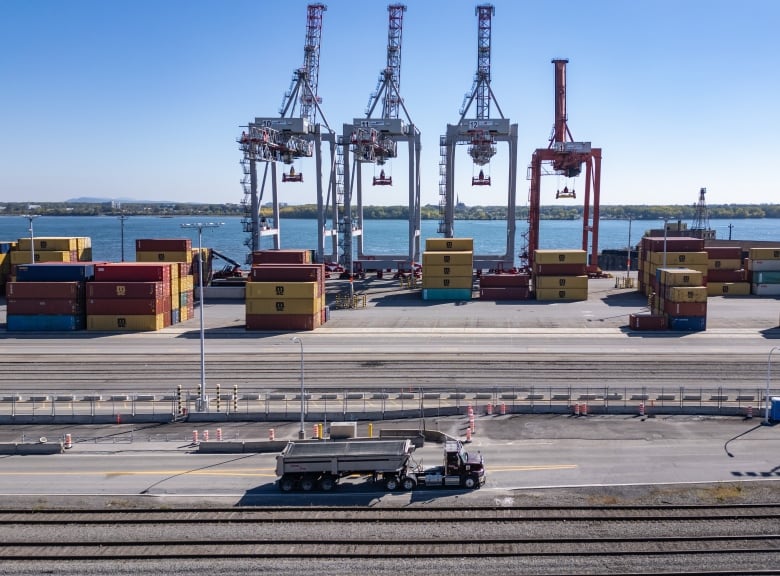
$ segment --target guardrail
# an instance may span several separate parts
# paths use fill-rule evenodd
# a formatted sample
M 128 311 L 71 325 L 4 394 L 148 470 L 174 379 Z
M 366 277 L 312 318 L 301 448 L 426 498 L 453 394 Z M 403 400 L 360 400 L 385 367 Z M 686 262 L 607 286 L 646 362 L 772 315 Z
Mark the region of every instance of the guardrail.
M 542 414 L 546 413 L 609 414 L 682 414 L 747 415 L 749 410 L 760 416 L 763 412 L 766 390 L 762 388 L 614 387 L 605 388 L 583 387 L 523 387 L 484 389 L 428 389 L 424 388 L 348 390 L 309 390 L 303 395 L 304 418 L 311 420 L 374 420 L 466 414 L 470 406 L 475 414 Z M 55 422 L 101 423 L 162 422 L 187 419 L 197 421 L 247 420 L 252 421 L 294 421 L 301 417 L 301 393 L 283 389 L 239 391 L 237 387 L 228 392 L 207 390 L 205 409 L 200 411 L 200 393 L 196 390 L 175 390 L 171 393 L 77 392 L 65 394 L 40 392 L 0 393 L 0 423 Z M 770 395 L 778 395 L 779 390 L 770 390 Z

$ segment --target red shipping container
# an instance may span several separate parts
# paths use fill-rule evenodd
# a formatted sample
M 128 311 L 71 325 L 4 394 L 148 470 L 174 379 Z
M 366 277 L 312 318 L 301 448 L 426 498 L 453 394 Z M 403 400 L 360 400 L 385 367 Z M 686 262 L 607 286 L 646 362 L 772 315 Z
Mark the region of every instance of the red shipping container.
M 480 299 L 492 301 L 503 300 L 528 300 L 530 295 L 529 287 L 525 286 L 521 286 L 517 287 L 494 287 L 480 288 Z
M 536 275 L 551 276 L 566 276 L 570 275 L 575 276 L 585 275 L 587 273 L 585 264 L 542 264 L 534 263 L 534 272 Z
M 134 282 L 161 281 L 166 283 L 170 283 L 170 263 L 129 263 L 117 263 L 105 264 L 95 267 L 95 276 L 94 280 L 97 282 L 115 281 L 126 282 Z
M 719 269 L 715 270 L 708 270 L 707 275 L 707 281 L 712 282 L 742 282 L 747 280 L 747 274 L 744 269 L 738 270 L 726 270 Z
M 154 315 L 167 313 L 170 322 L 171 301 L 169 296 L 152 299 L 102 298 L 88 299 L 86 303 L 86 311 L 87 315 Z
M 250 272 L 250 281 L 280 281 L 303 282 L 319 281 L 324 283 L 325 272 L 323 264 L 296 264 L 292 265 L 288 264 L 263 264 L 252 266 Z
M 527 274 L 482 274 L 479 279 L 479 284 L 480 288 L 494 288 L 525 287 L 529 286 L 530 280 L 530 276 Z
M 136 239 L 136 251 L 161 252 L 180 252 L 191 251 L 192 247 L 192 239 L 173 239 L 167 238 L 165 239 Z
M 89 282 L 87 285 L 87 298 L 114 298 L 118 299 L 127 298 L 158 298 L 166 295 L 166 287 L 169 293 L 169 286 L 161 282 Z
M 310 253 L 308 250 L 296 249 L 284 249 L 280 250 L 261 250 L 252 252 L 252 265 L 263 264 L 306 264 L 310 263 Z
M 84 305 L 82 300 L 74 299 L 50 299 L 46 300 L 24 299 L 7 299 L 7 314 L 32 315 L 46 314 L 47 315 L 75 315 L 82 314 L 84 310 Z
M 282 331 L 293 330 L 313 330 L 321 325 L 321 312 L 313 315 L 282 315 L 246 314 L 246 330 L 252 330 Z
M 728 247 L 717 247 L 711 246 L 704 248 L 708 255 L 708 259 L 713 260 L 742 259 L 742 250 L 740 246 Z
M 706 316 L 707 308 L 707 303 L 695 303 L 691 302 L 679 303 L 667 301 L 665 299 L 663 311 L 671 316 L 677 317 L 680 316 L 698 317 L 702 316 Z
M 84 297 L 84 282 L 72 281 L 74 282 L 8 282 L 6 286 L 6 297 L 9 299 L 13 298 L 18 299 L 80 299 Z
M 662 330 L 666 328 L 666 318 L 662 315 L 638 314 L 631 314 L 629 318 L 629 328 L 636 330 Z
M 643 251 L 652 252 L 663 252 L 665 243 L 667 252 L 699 252 L 704 251 L 704 240 L 690 237 L 670 237 L 665 238 L 663 237 L 642 237 L 641 244 Z

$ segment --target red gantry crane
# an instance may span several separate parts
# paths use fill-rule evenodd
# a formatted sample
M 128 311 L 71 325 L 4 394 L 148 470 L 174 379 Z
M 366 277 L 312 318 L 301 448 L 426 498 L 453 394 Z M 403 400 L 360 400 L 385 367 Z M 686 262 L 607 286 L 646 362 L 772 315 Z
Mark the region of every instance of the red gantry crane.
M 491 50 L 492 18 L 496 9 L 491 5 L 478 5 L 475 10 L 478 20 L 477 59 L 477 70 L 471 92 L 466 94 L 457 125 L 447 125 L 446 135 L 440 137 L 440 165 L 439 169 L 440 219 L 438 232 L 448 238 L 454 236 L 454 227 L 456 198 L 454 176 L 456 144 L 467 144 L 469 155 L 475 167 L 479 167 L 479 173 L 471 179 L 471 186 L 491 186 L 490 172 L 485 172 L 497 150 L 496 143 L 506 141 L 509 146 L 506 253 L 496 255 L 474 254 L 474 269 L 508 270 L 514 267 L 516 216 L 517 130 L 517 124 L 510 124 L 510 120 L 504 116 L 491 88 L 491 70 L 490 66 Z M 491 100 L 501 118 L 490 118 Z M 466 117 L 473 103 L 476 115 L 471 119 Z
M 325 259 L 325 236 L 333 236 L 332 259 L 338 257 L 337 230 L 326 230 L 326 213 L 332 197 L 333 213 L 337 213 L 336 176 L 336 135 L 328 124 L 320 107 L 322 101 L 317 92 L 318 85 L 322 20 L 326 6 L 322 4 L 310 4 L 307 8 L 306 38 L 304 49 L 304 64 L 294 72 L 290 89 L 285 93 L 279 117 L 256 118 L 246 126 L 238 140 L 243 156 L 241 163 L 244 170 L 244 177 L 241 182 L 244 190 L 242 225 L 250 237 L 244 242 L 251 251 L 259 250 L 261 236 L 272 236 L 274 249 L 281 249 L 281 241 L 276 164 L 280 162 L 291 167 L 283 172 L 281 180 L 285 183 L 303 183 L 303 172 L 295 170 L 294 161 L 315 156 L 318 217 L 318 235 L 317 258 L 320 263 Z M 321 145 L 322 139 L 330 143 L 331 166 L 327 201 L 323 195 Z M 273 219 L 268 219 L 260 214 L 263 196 L 270 166 Z M 258 182 L 256 162 L 266 163 L 261 183 Z M 324 125 L 317 121 L 318 113 Z
M 347 276 L 370 269 L 382 270 L 386 268 L 411 269 L 420 256 L 420 132 L 411 119 L 400 92 L 401 53 L 403 14 L 406 10 L 406 6 L 399 4 L 388 5 L 389 20 L 386 67 L 381 72 L 376 90 L 371 94 L 364 118 L 355 118 L 352 123 L 343 125 L 343 135 L 340 142 L 341 158 L 341 170 L 346 174 L 350 174 L 350 155 L 354 159 L 353 172 L 343 183 L 343 196 L 344 212 L 338 228 L 342 235 L 343 262 Z M 409 238 L 407 254 L 366 254 L 364 247 L 362 165 L 369 164 L 374 166 L 373 186 L 390 186 L 394 184 L 392 174 L 386 170 L 389 161 L 397 157 L 397 145 L 398 141 L 406 141 L 408 145 L 408 173 L 409 203 L 408 208 Z M 381 117 L 372 117 L 380 101 L 382 110 Z M 353 238 L 357 240 L 357 258 L 353 254 Z M 352 209 L 353 191 L 357 209 L 354 214 Z M 398 116 L 402 109 L 406 121 Z
M 574 141 L 567 123 L 566 98 L 566 69 L 567 59 L 554 59 L 555 73 L 555 121 L 548 148 L 537 149 L 533 154 L 529 172 L 530 181 L 528 246 L 526 251 L 520 255 L 521 260 L 526 260 L 528 270 L 533 271 L 535 250 L 539 249 L 540 204 L 541 190 L 541 176 L 551 174 L 572 178 L 579 176 L 585 165 L 585 183 L 583 217 L 582 248 L 587 254 L 587 273 L 592 276 L 598 276 L 602 273 L 598 267 L 598 240 L 601 160 L 601 148 L 591 148 L 591 143 Z M 567 185 L 563 190 L 557 190 L 556 198 L 577 198 L 574 186 L 570 190 Z M 543 171 L 543 165 L 551 166 L 551 170 Z M 593 196 L 591 213 L 591 187 Z

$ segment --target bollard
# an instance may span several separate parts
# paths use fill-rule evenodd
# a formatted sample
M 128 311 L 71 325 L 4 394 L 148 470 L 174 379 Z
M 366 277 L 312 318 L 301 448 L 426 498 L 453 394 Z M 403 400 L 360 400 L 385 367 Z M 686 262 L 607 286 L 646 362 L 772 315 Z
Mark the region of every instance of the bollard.
M 233 411 L 235 414 L 238 410 L 238 386 L 234 383 L 233 390 Z
M 588 408 L 587 403 L 583 403 L 581 406 L 581 413 L 583 416 L 587 416 L 588 412 Z
M 368 431 L 367 433 L 369 438 L 373 438 L 373 425 L 374 424 L 370 423 L 368 425 Z
M 68 434 L 65 434 L 64 448 L 69 450 L 72 446 L 72 437 L 70 433 L 66 433 Z
M 269 441 L 274 441 L 275 439 L 275 431 L 272 427 L 270 430 L 269 428 Z
M 645 405 L 644 403 L 640 403 L 639 406 L 639 414 L 640 416 L 644 416 L 645 414 Z
M 218 441 L 222 441 L 222 430 L 221 428 L 217 428 L 216 431 L 216 440 Z
M 205 430 L 203 433 L 203 440 L 204 442 L 208 442 L 209 440 L 209 430 Z
M 220 384 L 216 384 L 216 411 L 220 413 L 220 399 L 221 395 L 220 390 Z
M 195 445 L 199 444 L 198 432 L 197 430 L 193 430 L 192 435 L 192 444 Z
M 506 415 L 506 404 L 502 402 L 500 406 L 500 415 Z
M 471 428 L 467 428 L 466 433 L 466 437 L 465 441 L 466 443 L 470 443 L 472 441 L 472 437 Z
M 746 417 L 749 419 L 752 419 L 753 415 L 753 410 L 752 405 L 749 405 L 747 408 L 747 413 Z
M 493 413 L 493 407 L 492 403 L 488 403 L 486 407 L 487 415 L 492 415 Z
M 580 405 L 577 403 L 576 402 L 573 406 L 573 410 L 574 416 L 579 416 L 580 414 Z
M 470 416 L 472 416 L 474 412 L 471 404 L 470 403 L 467 407 L 467 414 Z
M 469 420 L 469 430 L 472 432 L 470 433 L 475 433 L 475 419 L 472 415 Z

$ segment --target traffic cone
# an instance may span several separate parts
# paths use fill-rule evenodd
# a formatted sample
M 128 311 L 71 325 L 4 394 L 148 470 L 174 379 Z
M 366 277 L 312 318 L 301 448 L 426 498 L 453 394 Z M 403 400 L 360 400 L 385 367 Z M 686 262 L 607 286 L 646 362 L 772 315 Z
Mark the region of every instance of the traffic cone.
M 221 428 L 217 428 L 216 433 L 216 437 L 217 441 L 222 441 L 222 430 Z
M 272 427 L 270 430 L 269 428 L 269 441 L 274 441 L 275 439 L 275 431 Z
M 209 440 L 209 431 L 207 430 L 206 429 L 203 433 L 203 440 L 204 442 L 208 442 Z
M 577 403 L 576 402 L 573 406 L 573 411 L 575 416 L 579 416 L 580 414 L 580 405 Z
M 193 430 L 192 435 L 192 444 L 196 445 L 199 444 L 198 430 Z
M 502 402 L 500 406 L 500 415 L 505 415 L 506 413 L 506 404 Z
M 745 416 L 749 419 L 752 419 L 753 415 L 753 409 L 752 405 L 749 405 L 747 408 L 747 416 Z
M 588 412 L 588 408 L 587 403 L 583 403 L 581 406 L 581 413 L 583 416 L 587 416 Z
M 72 446 L 72 438 L 70 433 L 66 433 L 68 434 L 65 434 L 64 447 L 66 449 L 70 449 Z
M 645 405 L 644 403 L 640 403 L 639 406 L 639 414 L 640 416 L 644 416 L 645 414 Z
M 492 415 L 493 413 L 493 407 L 492 403 L 488 403 L 486 408 L 487 414 L 488 415 Z
M 467 428 L 466 433 L 466 438 L 465 442 L 469 444 L 472 440 L 472 435 L 471 428 Z

